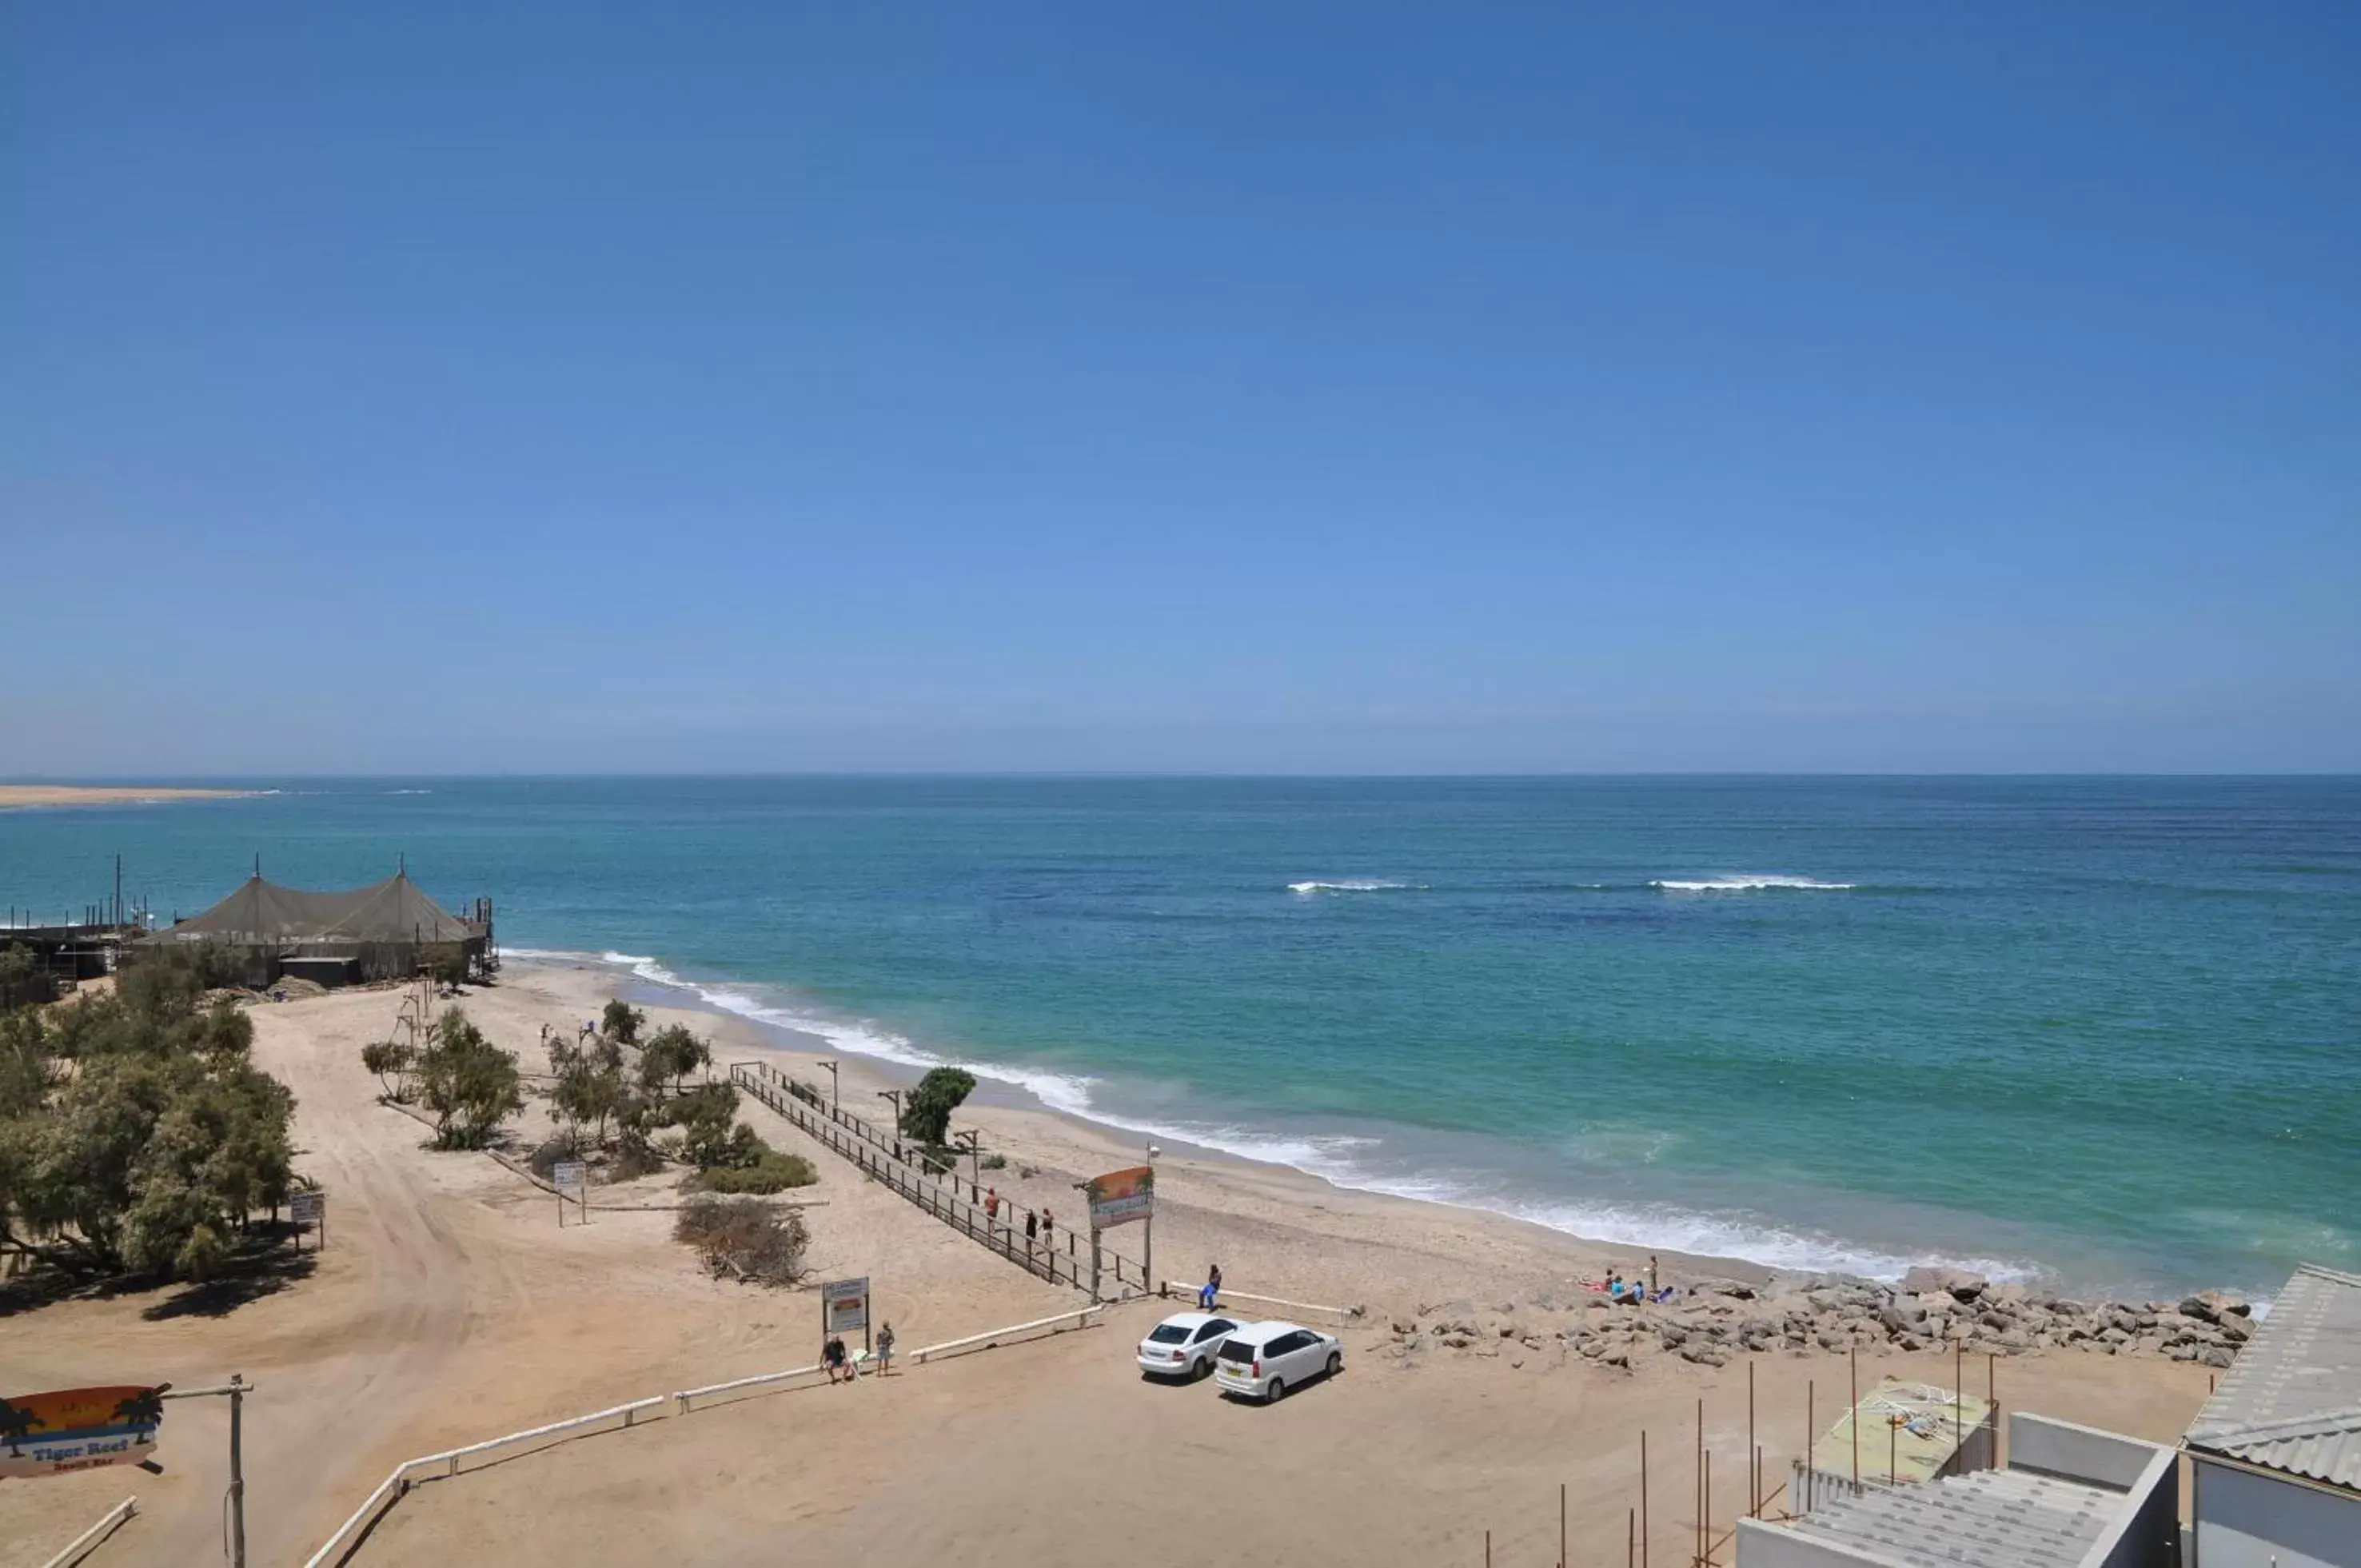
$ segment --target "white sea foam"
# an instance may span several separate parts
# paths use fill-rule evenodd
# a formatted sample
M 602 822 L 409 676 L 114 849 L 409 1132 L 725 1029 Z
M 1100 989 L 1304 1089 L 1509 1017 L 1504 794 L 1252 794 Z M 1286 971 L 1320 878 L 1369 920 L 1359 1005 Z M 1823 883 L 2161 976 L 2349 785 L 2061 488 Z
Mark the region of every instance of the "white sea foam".
M 690 981 L 650 956 L 505 947 L 502 954 L 517 959 L 619 968 L 653 985 L 687 992 L 709 1006 L 762 1024 L 822 1037 L 835 1049 L 921 1069 L 948 1065 L 1024 1089 L 1048 1108 L 1144 1136 L 1184 1143 L 1251 1160 L 1291 1168 L 1345 1189 L 1510 1215 L 1580 1238 L 1616 1245 L 1732 1258 L 1782 1270 L 1850 1274 L 1890 1282 L 1920 1263 L 1966 1267 L 2004 1282 L 2038 1278 L 2036 1266 L 2008 1259 L 1904 1255 L 1812 1231 L 1784 1228 L 1752 1216 L 1715 1214 L 1659 1206 L 1537 1201 L 1499 1190 L 1473 1173 L 1454 1177 L 1387 1168 L 1383 1138 L 1354 1135 L 1276 1132 L 1232 1124 L 1134 1116 L 1096 1102 L 1093 1078 L 936 1054 L 883 1028 L 771 1001 L 739 987 Z
M 1410 885 L 1400 882 L 1372 879 L 1346 879 L 1336 881 L 1303 881 L 1287 884 L 1290 894 L 1306 896 L 1325 893 L 1370 892 L 1407 889 Z
M 431 789 L 422 788 L 400 788 L 380 792 L 388 795 L 425 795 L 434 793 Z
M 1663 879 L 1651 882 L 1650 886 L 1665 892 L 1716 893 L 1779 890 L 1846 891 L 1855 889 L 1856 883 L 1824 882 L 1806 877 L 1767 873 L 1741 873 L 1723 877 L 1691 880 Z

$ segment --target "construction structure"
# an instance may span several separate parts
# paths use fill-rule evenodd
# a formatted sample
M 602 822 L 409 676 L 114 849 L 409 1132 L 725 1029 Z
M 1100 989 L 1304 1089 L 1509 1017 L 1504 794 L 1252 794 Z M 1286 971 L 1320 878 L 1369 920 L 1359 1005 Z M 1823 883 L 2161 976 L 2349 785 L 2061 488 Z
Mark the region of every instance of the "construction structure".
M 478 898 L 462 916 L 446 912 L 406 876 L 406 866 L 382 882 L 346 892 L 310 892 L 265 882 L 258 867 L 252 877 L 208 910 L 137 940 L 133 954 L 203 944 L 219 965 L 225 980 L 258 989 L 292 976 L 328 986 L 403 980 L 426 972 L 455 980 L 485 977 L 497 969 L 490 899 Z
M 2361 1277 L 2307 1264 L 2291 1276 L 2182 1441 L 2191 1463 L 2194 1568 L 2361 1568 Z
M 1737 1568 L 2178 1568 L 2178 1454 L 2170 1448 L 2022 1412 L 2011 1412 L 2006 1422 L 2007 1464 L 2002 1468 L 1964 1467 L 1974 1456 L 1960 1444 L 1945 1445 L 1933 1424 L 1921 1437 L 1920 1478 L 1887 1479 L 1902 1468 L 1883 1456 L 1855 1484 L 1818 1464 L 1834 1433 L 1816 1447 L 1810 1468 L 1797 1464 L 1800 1510 L 1783 1521 L 1741 1518 L 1735 1533 Z M 1846 1419 L 1857 1427 L 1879 1413 L 1865 1400 Z M 1989 1464 L 1991 1429 L 1987 1423 L 1981 1449 Z

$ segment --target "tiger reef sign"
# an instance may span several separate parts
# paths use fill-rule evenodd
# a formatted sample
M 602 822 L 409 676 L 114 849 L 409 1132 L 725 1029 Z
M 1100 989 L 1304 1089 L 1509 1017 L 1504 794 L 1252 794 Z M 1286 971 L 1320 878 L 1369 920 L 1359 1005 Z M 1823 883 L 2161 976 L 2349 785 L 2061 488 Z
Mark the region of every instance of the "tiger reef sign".
M 153 1452 L 162 1416 L 164 1386 L 101 1387 L 27 1395 L 0 1396 L 0 1478 L 50 1475 L 146 1460 Z

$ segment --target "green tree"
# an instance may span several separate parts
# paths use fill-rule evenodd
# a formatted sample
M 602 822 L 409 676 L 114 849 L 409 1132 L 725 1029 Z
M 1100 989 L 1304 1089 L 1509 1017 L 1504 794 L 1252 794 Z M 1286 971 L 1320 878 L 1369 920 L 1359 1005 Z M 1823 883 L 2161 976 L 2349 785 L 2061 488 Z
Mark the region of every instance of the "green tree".
M 0 1255 L 27 1258 L 85 1276 L 132 1270 L 203 1279 L 225 1262 L 253 1211 L 282 1202 L 291 1178 L 291 1095 L 247 1060 L 252 1021 L 233 1005 L 202 1006 L 206 977 L 201 961 L 168 953 L 124 970 L 115 996 L 87 1000 L 56 1013 L 48 1025 L 25 1013 L 0 1021 Z
M 0 1013 L 51 1001 L 55 995 L 54 982 L 31 949 L 22 943 L 14 943 L 0 951 Z
M 974 1077 L 964 1069 L 944 1067 L 930 1069 L 906 1097 L 900 1124 L 904 1135 L 929 1147 L 942 1147 L 947 1141 L 950 1119 L 976 1086 Z
M 611 1000 L 604 1006 L 599 1031 L 609 1038 L 625 1045 L 635 1045 L 646 1020 L 644 1014 L 619 1000 Z
M 548 1050 L 555 1082 L 551 1093 L 552 1104 L 577 1135 L 586 1125 L 593 1129 L 592 1146 L 603 1147 L 608 1140 L 608 1123 L 620 1113 L 627 1094 L 620 1044 L 603 1036 L 582 1044 L 556 1036 L 550 1040 Z
M 445 1010 L 418 1063 L 420 1102 L 435 1118 L 435 1146 L 442 1148 L 479 1148 L 488 1143 L 500 1122 L 523 1110 L 521 1082 L 513 1056 L 494 1047 L 456 1006 Z
M 365 1044 L 361 1058 L 365 1069 L 379 1077 L 386 1098 L 398 1102 L 409 1098 L 405 1077 L 415 1065 L 416 1054 L 414 1047 L 404 1042 L 389 1039 Z
M 643 1087 L 654 1093 L 669 1081 L 677 1094 L 688 1074 L 711 1064 L 710 1047 L 684 1026 L 676 1024 L 664 1027 L 641 1048 L 641 1079 Z

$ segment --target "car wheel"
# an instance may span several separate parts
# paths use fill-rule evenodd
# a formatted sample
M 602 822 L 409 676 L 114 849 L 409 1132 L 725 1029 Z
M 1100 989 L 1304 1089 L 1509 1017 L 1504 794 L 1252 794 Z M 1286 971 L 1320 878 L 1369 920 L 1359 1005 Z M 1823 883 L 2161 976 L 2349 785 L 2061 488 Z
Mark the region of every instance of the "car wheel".
M 1191 1374 L 1192 1379 L 1201 1380 L 1212 1373 L 1213 1367 L 1211 1359 L 1200 1357 L 1193 1365 Z
M 1284 1380 L 1275 1377 L 1269 1381 L 1265 1393 L 1265 1402 L 1274 1404 L 1282 1399 L 1287 1390 Z
M 1341 1371 L 1343 1361 L 1341 1352 L 1332 1352 L 1326 1361 L 1326 1375 L 1332 1378 Z

